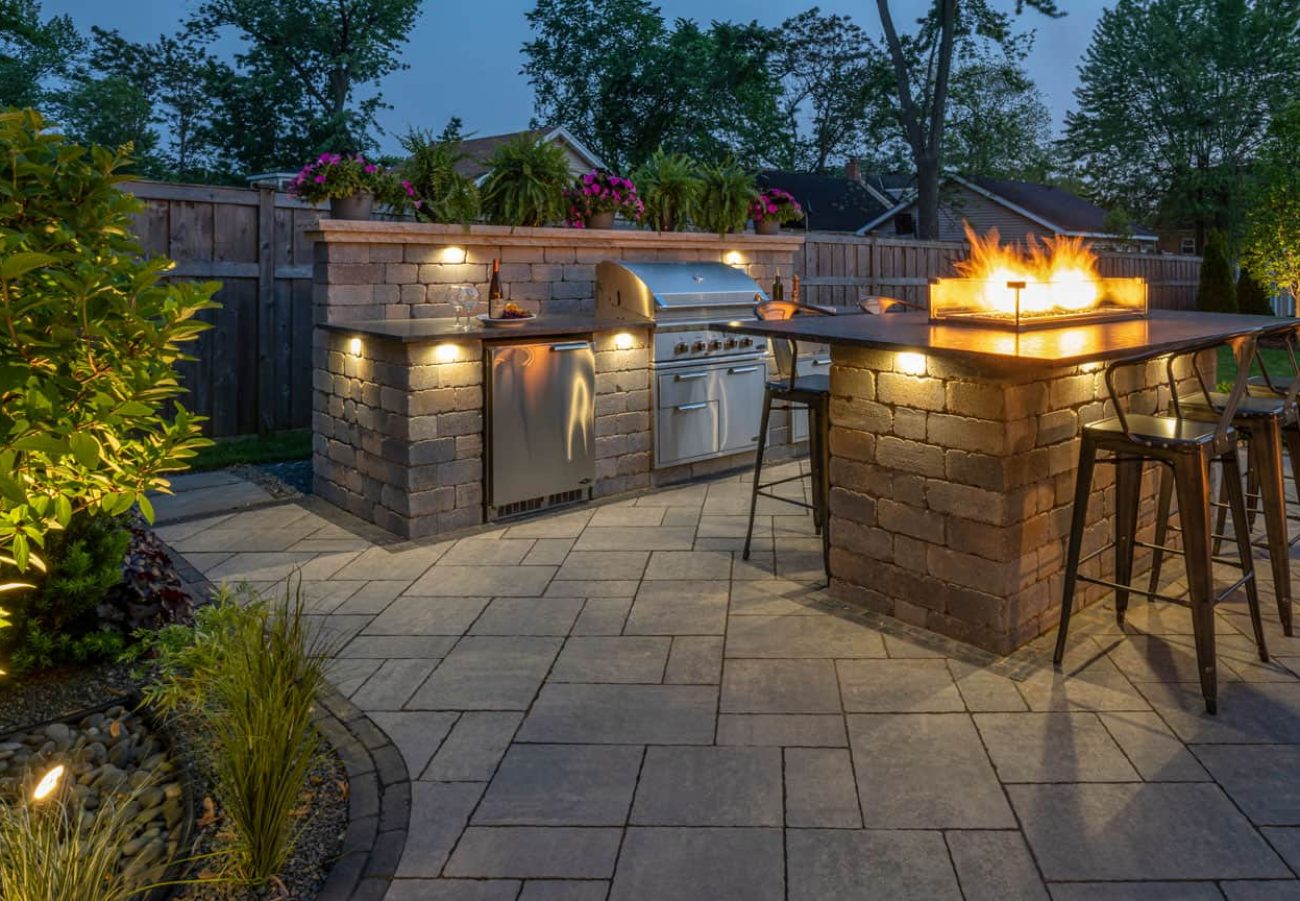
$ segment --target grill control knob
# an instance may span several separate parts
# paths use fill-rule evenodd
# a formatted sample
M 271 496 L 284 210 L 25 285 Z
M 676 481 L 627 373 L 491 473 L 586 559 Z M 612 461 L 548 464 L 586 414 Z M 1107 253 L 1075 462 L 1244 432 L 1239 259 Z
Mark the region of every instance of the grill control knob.
M 737 347 L 737 340 L 734 338 L 729 338 L 725 341 L 724 345 L 727 349 L 731 349 Z
M 748 347 L 752 346 L 753 342 L 752 338 L 748 337 L 742 337 L 740 340 L 740 347 Z
M 678 342 L 674 347 L 674 353 L 686 353 L 689 349 L 689 345 L 685 342 Z
M 696 340 L 692 346 L 692 350 L 698 352 L 703 352 L 706 348 L 706 343 L 702 340 Z
M 714 339 L 709 342 L 709 349 L 714 350 L 719 350 L 722 346 L 722 341 L 719 339 Z

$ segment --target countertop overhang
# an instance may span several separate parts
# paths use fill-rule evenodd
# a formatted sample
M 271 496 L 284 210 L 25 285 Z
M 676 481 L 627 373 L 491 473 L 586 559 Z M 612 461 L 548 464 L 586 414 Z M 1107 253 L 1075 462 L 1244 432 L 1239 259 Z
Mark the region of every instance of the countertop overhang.
M 534 319 L 512 327 L 484 326 L 475 322 L 467 331 L 457 328 L 453 319 L 444 317 L 419 319 L 367 320 L 349 322 L 323 323 L 317 326 L 330 332 L 354 336 L 386 339 L 406 343 L 441 342 L 455 340 L 507 340 L 526 337 L 546 337 L 594 332 L 639 330 L 653 328 L 654 322 L 635 320 L 628 321 L 593 316 L 589 314 L 555 315 L 543 314 Z
M 977 326 L 933 324 L 925 313 L 845 314 L 830 316 L 803 316 L 781 321 L 724 321 L 713 323 L 712 328 L 757 336 L 972 359 L 977 361 L 1037 365 L 1048 364 L 1064 366 L 1115 359 L 1134 353 L 1175 347 L 1186 342 L 1215 338 L 1227 339 L 1280 323 L 1272 317 L 1177 311 L 1152 311 L 1147 318 L 1041 328 L 1021 332 Z

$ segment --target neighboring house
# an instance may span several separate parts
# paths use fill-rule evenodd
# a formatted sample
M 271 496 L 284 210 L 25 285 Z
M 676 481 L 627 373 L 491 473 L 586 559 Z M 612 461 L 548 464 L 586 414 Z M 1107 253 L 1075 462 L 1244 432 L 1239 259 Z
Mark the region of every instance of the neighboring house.
M 866 222 L 878 217 L 888 211 L 893 204 L 893 199 L 885 196 L 852 178 L 775 170 L 766 170 L 758 173 L 758 182 L 761 188 L 780 188 L 793 195 L 805 212 L 805 228 L 810 231 L 855 232 Z
M 963 222 L 968 222 L 978 234 L 997 227 L 1003 242 L 1025 242 L 1031 235 L 1039 237 L 1065 236 L 1086 238 L 1099 248 L 1151 252 L 1157 251 L 1157 233 L 1135 225 L 1130 235 L 1118 235 L 1107 227 L 1107 210 L 1060 188 L 1021 181 L 955 176 L 944 177 L 941 189 L 939 240 L 964 241 Z M 904 195 L 897 205 L 867 222 L 857 230 L 857 234 L 910 235 L 915 233 L 915 190 Z
M 564 149 L 568 157 L 570 170 L 576 177 L 593 169 L 607 169 L 605 163 L 566 129 L 562 127 L 548 127 L 497 135 L 467 138 L 461 142 L 461 150 L 467 156 L 456 165 L 457 171 L 481 184 L 490 172 L 489 160 L 499 146 L 524 133 L 541 140 L 557 143 Z

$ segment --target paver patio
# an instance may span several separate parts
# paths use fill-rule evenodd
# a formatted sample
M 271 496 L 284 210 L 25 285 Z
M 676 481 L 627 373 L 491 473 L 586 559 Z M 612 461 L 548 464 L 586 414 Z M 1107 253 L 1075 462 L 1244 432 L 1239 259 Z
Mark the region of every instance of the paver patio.
M 1284 638 L 1264 583 L 1271 664 L 1257 662 L 1242 603 L 1219 611 L 1220 714 L 1203 714 L 1186 610 L 1137 602 L 1123 631 L 1105 604 L 1078 616 L 1063 674 L 1052 671 L 1047 638 L 1005 660 L 837 605 L 820 590 L 818 544 L 803 510 L 764 507 L 752 560 L 741 562 L 743 476 L 510 524 L 453 541 L 374 545 L 337 518 L 288 503 L 166 525 L 159 533 L 207 576 L 276 591 L 297 567 L 314 621 L 345 641 L 331 677 L 400 747 L 414 784 L 411 832 L 389 899 L 651 900 L 700 899 L 1221 899 L 1300 899 L 1300 638 Z

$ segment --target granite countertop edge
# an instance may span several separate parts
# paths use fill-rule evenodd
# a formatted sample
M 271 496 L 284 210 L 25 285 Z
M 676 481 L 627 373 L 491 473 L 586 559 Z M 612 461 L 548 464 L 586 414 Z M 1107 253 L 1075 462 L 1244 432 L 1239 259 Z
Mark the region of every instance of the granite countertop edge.
M 638 320 L 626 321 L 581 314 L 548 316 L 544 314 L 534 319 L 512 327 L 500 327 L 473 325 L 467 330 L 456 329 L 453 320 L 445 318 L 380 320 L 322 323 L 317 327 L 329 332 L 354 336 L 393 340 L 403 343 L 506 340 L 529 337 L 538 337 L 653 328 L 654 322 Z

